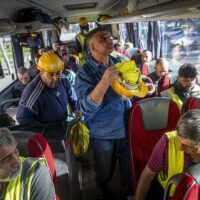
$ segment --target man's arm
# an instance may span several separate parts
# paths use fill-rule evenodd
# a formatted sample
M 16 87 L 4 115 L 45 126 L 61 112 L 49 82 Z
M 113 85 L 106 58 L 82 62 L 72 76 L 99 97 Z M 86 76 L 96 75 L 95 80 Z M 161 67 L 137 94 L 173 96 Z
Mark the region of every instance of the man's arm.
M 114 67 L 112 66 L 108 68 L 104 73 L 101 80 L 99 82 L 90 94 L 90 97 L 93 102 L 97 104 L 101 104 L 103 100 L 103 98 L 106 92 L 111 84 L 118 80 L 119 74 L 118 70 Z
M 144 200 L 149 190 L 151 184 L 156 175 L 156 173 L 150 170 L 148 166 L 146 164 L 146 166 L 141 175 L 137 186 L 136 191 L 135 200 Z
M 43 164 L 39 164 L 39 166 L 33 177 L 31 184 L 31 189 L 30 200 L 55 200 L 55 192 L 53 183 L 51 179 L 49 169 L 45 166 Z
M 16 118 L 19 124 L 25 124 L 38 125 L 42 124 L 38 119 L 38 118 L 32 110 L 28 108 L 21 104 L 19 104 L 17 111 Z

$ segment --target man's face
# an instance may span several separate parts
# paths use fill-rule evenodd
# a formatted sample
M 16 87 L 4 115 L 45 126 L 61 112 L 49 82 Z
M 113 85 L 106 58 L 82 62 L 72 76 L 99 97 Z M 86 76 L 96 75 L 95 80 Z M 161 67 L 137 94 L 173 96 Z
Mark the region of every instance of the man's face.
M 193 162 L 195 162 L 196 160 L 196 163 L 199 159 L 200 151 L 200 144 L 196 143 L 196 141 L 192 140 L 182 137 L 179 135 L 177 135 L 177 138 L 180 144 L 180 148 L 179 149 L 180 151 L 184 151 L 185 152 L 191 156 Z
M 107 56 L 111 54 L 114 49 L 114 46 L 111 38 L 109 33 L 106 31 L 101 31 L 97 33 L 96 33 L 93 38 L 92 45 L 91 50 L 92 48 L 92 53 L 94 53 L 100 55 L 105 55 Z
M 53 89 L 57 87 L 59 85 L 60 79 L 61 71 L 55 72 L 49 72 L 41 71 L 40 74 L 42 80 L 45 85 Z
M 192 78 L 187 78 L 180 76 L 178 76 L 177 79 L 178 83 L 182 85 L 183 89 L 184 87 L 186 91 L 191 91 L 191 90 L 194 86 L 196 82 L 196 77 Z
M 38 54 L 41 55 L 45 52 L 45 49 L 43 48 L 41 48 L 38 50 Z
M 58 43 L 53 43 L 52 46 L 53 50 L 59 52 L 59 49 L 60 47 Z
M 0 147 L 0 182 L 7 182 L 15 179 L 20 173 L 21 168 L 20 165 L 19 153 L 18 151 L 16 142 L 13 142 L 13 144 L 5 146 Z
M 156 66 L 156 74 L 158 77 L 162 77 L 164 75 L 168 73 L 168 65 L 165 63 L 158 63 Z
M 69 59 L 69 55 L 68 54 L 64 54 L 62 57 L 62 59 L 64 63 L 68 63 Z
M 21 73 L 17 73 L 18 79 L 23 85 L 27 85 L 30 81 L 30 75 L 26 72 L 22 74 Z
M 147 51 L 148 52 L 143 52 L 142 55 L 142 60 L 143 62 L 147 62 L 152 60 L 152 56 L 151 52 Z

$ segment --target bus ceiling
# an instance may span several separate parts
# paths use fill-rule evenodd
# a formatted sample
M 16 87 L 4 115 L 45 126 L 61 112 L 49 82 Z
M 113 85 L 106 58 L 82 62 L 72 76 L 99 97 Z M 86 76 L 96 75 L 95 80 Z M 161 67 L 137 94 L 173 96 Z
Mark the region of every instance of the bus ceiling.
M 0 35 L 23 33 L 32 32 L 51 29 L 56 29 L 51 23 L 45 23 L 41 21 L 37 21 L 33 20 L 29 22 L 20 22 L 15 19 L 17 19 L 16 14 L 19 14 L 22 10 L 30 8 L 36 9 L 40 9 L 41 11 L 52 19 L 61 16 L 64 18 L 66 18 L 68 23 L 77 23 L 78 19 L 82 16 L 87 17 L 89 21 L 96 21 L 99 15 L 109 15 L 110 18 L 106 18 L 106 20 L 100 22 L 103 24 L 123 23 L 145 21 L 170 20 L 182 19 L 189 18 L 200 18 L 200 1 L 198 0 L 152 0 L 95 0 L 97 1 L 85 0 L 83 4 L 83 0 L 72 0 L 68 1 L 64 0 L 57 1 L 53 0 L 7 0 L 1 0 L 0 15 Z M 29 27 L 29 30 L 26 28 Z

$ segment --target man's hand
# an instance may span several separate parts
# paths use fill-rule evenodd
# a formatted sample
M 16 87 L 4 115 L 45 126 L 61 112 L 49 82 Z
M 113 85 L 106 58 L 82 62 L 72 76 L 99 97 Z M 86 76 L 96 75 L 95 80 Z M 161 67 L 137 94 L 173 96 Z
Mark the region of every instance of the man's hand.
M 78 119 L 82 120 L 83 118 L 83 116 L 81 112 L 77 110 L 74 112 L 74 115 L 77 120 Z
M 110 67 L 108 67 L 104 73 L 102 77 L 102 81 L 105 83 L 103 84 L 110 85 L 116 81 L 118 80 L 119 76 L 119 72 L 116 67 L 112 66 Z

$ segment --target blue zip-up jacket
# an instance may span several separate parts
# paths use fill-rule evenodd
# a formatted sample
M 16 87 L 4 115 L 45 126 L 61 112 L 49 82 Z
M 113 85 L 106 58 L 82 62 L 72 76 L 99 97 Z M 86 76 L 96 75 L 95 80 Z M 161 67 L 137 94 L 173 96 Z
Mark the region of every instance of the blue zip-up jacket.
M 16 117 L 18 122 L 21 124 L 29 124 L 34 125 L 43 124 L 65 120 L 67 113 L 67 104 L 68 102 L 73 112 L 77 109 L 77 98 L 75 92 L 73 88 L 67 79 L 66 76 L 62 75 L 58 87 L 53 89 L 46 86 L 42 81 L 40 75 L 38 75 L 28 85 L 23 92 L 18 108 Z
M 113 89 L 109 87 L 103 99 L 103 102 L 99 105 L 94 102 L 90 99 L 90 94 L 95 87 L 101 79 L 103 74 L 107 68 L 102 65 L 97 63 L 90 57 L 83 66 L 78 72 L 76 76 L 75 83 L 75 88 L 78 99 L 78 107 L 84 116 L 85 123 L 86 123 L 90 131 L 90 135 L 92 138 L 103 139 L 118 139 L 126 137 L 126 113 L 130 106 L 130 101 L 121 99 L 123 98 L 116 93 L 115 93 Z M 110 66 L 118 62 L 115 58 L 109 56 L 109 62 Z

